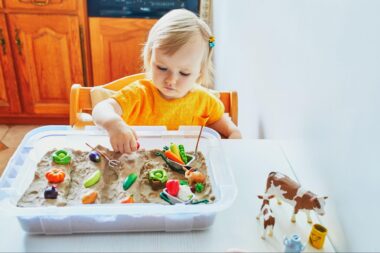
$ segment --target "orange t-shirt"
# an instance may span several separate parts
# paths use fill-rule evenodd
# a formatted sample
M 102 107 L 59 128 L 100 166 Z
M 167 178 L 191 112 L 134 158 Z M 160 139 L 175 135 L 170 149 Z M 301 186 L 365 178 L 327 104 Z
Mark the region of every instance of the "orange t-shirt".
M 224 105 L 219 99 L 205 88 L 199 85 L 197 85 L 182 98 L 168 100 L 164 98 L 150 80 L 139 80 L 121 89 L 113 98 L 118 102 L 122 109 L 122 118 L 128 125 L 145 126 L 160 125 L 165 126 L 170 130 L 175 130 L 182 125 L 209 125 L 215 122 L 221 118 L 224 112 Z

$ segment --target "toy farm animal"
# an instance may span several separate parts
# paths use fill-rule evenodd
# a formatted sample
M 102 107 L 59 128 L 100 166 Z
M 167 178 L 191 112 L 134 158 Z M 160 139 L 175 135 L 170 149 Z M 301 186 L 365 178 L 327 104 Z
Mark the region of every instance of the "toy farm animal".
M 194 168 L 192 168 L 188 170 L 186 168 L 185 176 L 189 183 L 189 185 L 192 185 L 198 183 L 204 183 L 206 179 L 205 175 L 198 171 Z
M 328 197 L 319 197 L 315 194 L 309 191 L 304 190 L 299 184 L 287 176 L 278 172 L 270 172 L 267 179 L 266 190 L 266 194 L 275 195 L 278 201 L 278 204 L 281 204 L 281 199 L 294 207 L 294 211 L 291 220 L 293 223 L 296 222 L 296 215 L 300 209 L 301 210 L 305 211 L 307 216 L 307 222 L 312 224 L 312 220 L 310 216 L 310 211 L 314 210 L 318 215 L 324 215 L 325 211 L 324 212 L 325 200 Z
M 264 239 L 266 238 L 266 233 L 270 236 L 274 235 L 273 234 L 273 230 L 275 223 L 275 218 L 270 207 L 270 200 L 275 196 L 273 195 L 269 195 L 271 196 L 265 195 L 258 195 L 258 198 L 263 200 L 262 207 L 261 205 L 260 211 L 256 219 L 260 220 L 260 216 L 263 216 L 263 223 L 264 227 L 263 232 L 261 238 Z

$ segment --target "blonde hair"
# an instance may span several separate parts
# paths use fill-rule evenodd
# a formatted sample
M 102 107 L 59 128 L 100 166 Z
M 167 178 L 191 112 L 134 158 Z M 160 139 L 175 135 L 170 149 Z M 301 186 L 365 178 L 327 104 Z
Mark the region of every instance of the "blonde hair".
M 207 24 L 193 13 L 184 9 L 177 9 L 169 12 L 157 21 L 150 31 L 148 38 L 144 46 L 142 55 L 144 64 L 144 70 L 148 76 L 151 76 L 151 65 L 152 49 L 157 48 L 161 49 L 169 55 L 173 54 L 189 41 L 193 36 L 200 35 L 205 45 L 204 55 L 201 64 L 201 68 L 200 75 L 197 81 L 200 84 L 207 87 L 212 87 L 213 83 L 213 71 L 214 73 L 212 58 L 213 48 L 209 46 L 209 40 L 212 35 L 211 30 Z

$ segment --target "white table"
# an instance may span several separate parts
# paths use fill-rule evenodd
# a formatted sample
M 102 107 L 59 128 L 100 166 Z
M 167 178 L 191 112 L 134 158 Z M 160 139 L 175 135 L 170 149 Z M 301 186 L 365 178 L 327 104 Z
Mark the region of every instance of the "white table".
M 256 219 L 261 203 L 256 195 L 264 193 L 266 180 L 268 173 L 273 170 L 282 172 L 295 179 L 288 160 L 276 142 L 267 140 L 223 140 L 222 144 L 229 163 L 234 173 L 236 183 L 238 187 L 238 196 L 232 207 L 218 214 L 212 227 L 205 231 L 173 233 L 157 232 L 131 233 L 85 234 L 79 234 L 59 236 L 48 236 L 44 235 L 34 236 L 26 234 L 21 228 L 16 218 L 0 216 L 0 251 L 13 252 L 33 251 L 44 252 L 123 252 L 127 251 L 140 252 L 144 251 L 157 252 L 198 252 L 202 251 L 211 252 L 222 252 L 232 248 L 238 248 L 249 251 L 264 252 L 283 251 L 284 247 L 282 243 L 284 235 L 298 234 L 306 244 L 311 227 L 306 221 L 304 213 L 297 214 L 297 224 L 290 223 L 291 207 L 285 204 L 278 206 L 273 200 L 272 208 L 276 215 L 276 224 L 273 237 L 266 240 L 260 238 L 262 226 Z M 329 252 L 335 251 L 328 238 L 322 251 Z M 320 252 L 307 244 L 305 251 Z M 312 216 L 313 220 L 319 223 L 316 217 Z

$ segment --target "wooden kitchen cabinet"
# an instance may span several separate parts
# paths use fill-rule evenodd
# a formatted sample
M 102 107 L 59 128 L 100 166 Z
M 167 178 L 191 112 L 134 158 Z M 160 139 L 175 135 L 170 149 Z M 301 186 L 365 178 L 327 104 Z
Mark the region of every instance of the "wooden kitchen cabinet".
M 56 10 L 61 11 L 74 11 L 77 9 L 78 3 L 82 0 L 26 0 L 4 0 L 4 3 L 5 7 L 12 9 L 20 9 L 29 10 L 35 10 L 39 11 L 39 12 Z
M 149 31 L 157 20 L 153 19 L 125 18 L 108 18 L 88 17 L 87 6 L 92 0 L 0 0 L 0 124 L 69 124 L 69 96 L 71 85 L 77 83 L 86 86 L 93 86 L 107 83 L 125 76 L 141 72 L 143 63 L 141 57 L 143 45 L 147 38 Z
M 153 19 L 145 19 L 129 18 L 125 19 L 119 18 L 90 18 L 89 23 L 92 61 L 93 79 L 94 85 L 101 85 L 125 76 L 138 73 L 142 71 L 142 64 L 141 55 L 142 49 L 148 35 L 149 31 L 157 20 Z
M 0 13 L 0 113 L 16 113 L 21 111 L 21 106 L 19 100 L 19 96 L 16 78 L 14 71 L 13 59 L 11 50 L 9 37 L 4 15 Z
M 71 85 L 76 82 L 85 85 L 91 84 L 91 69 L 87 68 L 90 62 L 86 7 L 86 0 L 0 0 L 0 39 L 0 124 L 67 124 L 69 120 L 69 96 Z M 3 45 L 1 41 L 5 41 L 6 54 L 3 53 Z
M 83 71 L 80 41 L 80 35 L 78 17 L 66 15 L 44 15 L 22 14 L 11 14 L 9 17 L 9 24 L 10 32 L 15 41 L 13 45 L 13 53 L 16 65 L 16 71 L 22 96 L 23 110 L 26 113 L 39 114 L 67 115 L 69 108 L 69 98 L 70 88 L 73 83 L 83 83 Z

